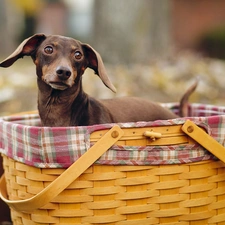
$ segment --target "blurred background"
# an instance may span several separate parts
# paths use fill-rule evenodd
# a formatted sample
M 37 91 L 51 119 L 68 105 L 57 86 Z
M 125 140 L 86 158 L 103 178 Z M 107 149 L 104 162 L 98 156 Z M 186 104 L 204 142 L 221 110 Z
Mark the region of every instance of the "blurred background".
M 198 88 L 191 98 L 191 102 L 196 102 L 206 104 L 225 105 L 225 4 L 225 0 L 138 0 L 24 0 L 0 0 L 0 61 L 5 58 L 14 51 L 21 41 L 35 33 L 58 34 L 72 37 L 88 43 L 98 51 L 102 57 L 109 75 L 117 90 L 116 94 L 110 92 L 94 74 L 92 70 L 87 70 L 83 78 L 85 92 L 99 98 L 106 98 L 118 96 L 131 95 L 147 98 L 160 102 L 178 102 L 183 93 L 198 77 L 200 81 Z M 9 68 L 0 68 L 0 116 L 23 111 L 35 110 L 37 106 L 37 92 L 35 68 L 32 61 L 29 57 L 25 57 Z

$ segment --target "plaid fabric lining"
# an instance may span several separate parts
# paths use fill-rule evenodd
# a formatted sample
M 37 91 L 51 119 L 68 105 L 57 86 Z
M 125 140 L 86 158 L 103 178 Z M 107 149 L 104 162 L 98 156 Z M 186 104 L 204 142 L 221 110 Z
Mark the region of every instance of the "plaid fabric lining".
M 19 116 L 13 116 L 1 118 L 0 123 L 0 152 L 17 161 L 33 166 L 41 168 L 67 168 L 90 148 L 91 144 L 89 138 L 91 133 L 97 130 L 107 129 L 111 128 L 114 124 L 105 124 L 82 127 L 62 127 L 58 128 L 44 127 L 40 127 L 40 120 L 37 114 L 26 114 Z M 123 165 L 148 165 L 171 164 L 189 163 L 203 160 L 214 159 L 216 158 L 198 144 L 192 145 L 149 146 L 145 147 L 137 146 L 121 146 L 115 145 L 104 154 L 96 163 L 100 164 Z M 217 107 L 212 105 L 192 104 L 189 107 L 189 119 L 205 129 L 211 136 L 219 142 L 224 145 L 225 125 L 225 107 Z M 162 120 L 151 122 L 121 123 L 118 125 L 122 128 L 161 126 L 165 126 L 183 124 L 187 118 L 179 118 L 171 120 Z M 177 103 L 163 104 L 163 106 L 168 108 L 177 113 L 179 106 Z

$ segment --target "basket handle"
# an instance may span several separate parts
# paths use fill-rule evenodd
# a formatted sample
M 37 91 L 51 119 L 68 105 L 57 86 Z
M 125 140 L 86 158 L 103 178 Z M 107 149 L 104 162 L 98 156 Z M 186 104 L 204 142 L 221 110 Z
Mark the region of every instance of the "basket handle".
M 181 129 L 185 133 L 193 139 L 210 152 L 223 162 L 225 163 L 225 147 L 223 146 L 213 138 L 209 135 L 202 129 L 198 127 L 195 123 L 189 120 L 187 120 L 184 124 Z
M 9 200 L 7 196 L 6 183 L 4 175 L 0 178 L 0 198 L 7 204 L 12 208 L 17 211 L 23 211 L 27 212 L 32 211 L 41 207 L 45 205 L 49 202 L 66 188 L 75 180 L 87 169 L 99 158 L 114 144 L 121 138 L 124 132 L 118 125 L 115 125 L 98 141 L 86 152 L 76 161 L 58 177 L 49 185 L 36 195 L 28 199 L 22 200 Z

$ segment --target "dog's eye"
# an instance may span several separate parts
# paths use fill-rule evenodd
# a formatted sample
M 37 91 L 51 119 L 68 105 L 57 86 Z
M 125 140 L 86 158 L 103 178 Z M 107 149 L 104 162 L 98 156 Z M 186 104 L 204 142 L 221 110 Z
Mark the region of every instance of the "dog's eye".
M 54 53 L 53 52 L 53 48 L 50 46 L 48 46 L 44 48 L 45 53 L 50 54 Z
M 80 60 L 82 57 L 82 53 L 80 51 L 76 51 L 74 57 L 75 55 L 75 59 Z

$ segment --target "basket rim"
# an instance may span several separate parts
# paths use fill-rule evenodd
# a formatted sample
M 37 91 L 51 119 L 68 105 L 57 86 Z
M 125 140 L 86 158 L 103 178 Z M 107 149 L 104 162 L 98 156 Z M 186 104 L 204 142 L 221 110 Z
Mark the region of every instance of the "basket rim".
M 11 116 L 5 117 L 0 120 L 0 152 L 17 161 L 40 168 L 67 168 L 91 147 L 90 137 L 91 133 L 100 130 L 110 129 L 115 124 L 103 124 L 90 126 L 70 127 L 48 127 L 34 126 L 35 123 L 40 125 L 39 114 L 22 114 L 17 116 Z M 214 158 L 211 154 L 207 153 L 207 151 L 199 146 L 192 145 L 185 148 L 182 145 L 180 148 L 176 146 L 156 147 L 150 147 L 142 148 L 139 146 L 114 146 L 95 163 L 105 164 L 121 165 L 147 165 L 170 164 L 189 163 L 195 161 L 207 160 Z M 189 105 L 189 113 L 191 117 L 187 117 L 199 126 L 205 129 L 209 135 L 210 135 L 220 143 L 224 143 L 224 137 L 219 134 L 223 132 L 224 127 L 225 113 L 225 107 L 221 106 L 207 105 L 194 103 Z M 134 123 L 117 123 L 122 128 L 153 127 L 179 125 L 184 124 L 187 118 L 178 118 L 169 120 L 161 120 L 149 122 L 142 121 Z M 164 103 L 163 106 L 177 112 L 179 105 L 178 103 Z

